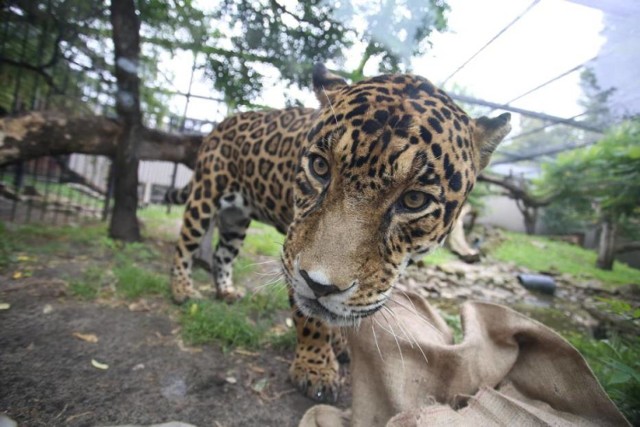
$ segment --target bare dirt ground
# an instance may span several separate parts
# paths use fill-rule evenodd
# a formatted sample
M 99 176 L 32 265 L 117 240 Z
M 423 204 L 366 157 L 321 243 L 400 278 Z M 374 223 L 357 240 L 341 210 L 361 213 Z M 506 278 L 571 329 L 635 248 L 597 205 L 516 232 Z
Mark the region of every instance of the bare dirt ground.
M 313 402 L 298 393 L 287 380 L 288 364 L 291 354 L 267 349 L 255 352 L 238 350 L 225 352 L 218 346 L 186 347 L 179 338 L 176 321 L 157 307 L 165 302 L 151 301 L 151 311 L 131 311 L 126 304 L 107 305 L 96 302 L 83 302 L 67 296 L 66 287 L 63 281 L 32 278 L 17 284 L 6 277 L 0 277 L 0 293 L 2 301 L 11 305 L 9 310 L 0 311 L 0 410 L 23 426 L 90 426 L 134 423 L 147 424 L 178 420 L 201 426 L 294 426 Z M 95 334 L 99 342 L 93 343 L 75 337 L 74 333 Z M 106 370 L 93 367 L 92 360 L 109 365 Z M 262 391 L 259 386 L 268 384 Z
M 73 291 L 72 284 L 76 278 L 94 277 L 96 268 L 104 280 L 112 280 L 115 255 L 119 250 L 92 241 L 103 238 L 105 230 L 98 230 L 97 238 L 82 236 L 85 230 L 81 226 L 78 233 L 67 235 L 41 233 L 5 235 L 17 239 L 10 263 L 0 270 L 0 412 L 24 426 L 97 426 L 127 424 L 144 425 L 175 421 L 201 426 L 296 426 L 306 410 L 316 403 L 297 392 L 288 380 L 288 368 L 293 355 L 293 349 L 280 349 L 271 345 L 250 349 L 216 343 L 194 346 L 183 342 L 180 319 L 185 310 L 172 304 L 167 295 L 144 295 L 132 299 L 123 296 L 103 283 L 101 292 L 97 297 L 83 298 Z M 171 241 L 147 239 L 144 246 L 154 248 L 141 265 L 166 280 L 173 246 Z M 276 312 L 277 322 L 283 325 L 289 311 L 280 309 Z M 338 406 L 349 406 L 349 391 L 347 385 Z M 256 279 L 250 275 L 241 280 L 247 282 Z M 259 259 L 246 259 L 258 263 Z

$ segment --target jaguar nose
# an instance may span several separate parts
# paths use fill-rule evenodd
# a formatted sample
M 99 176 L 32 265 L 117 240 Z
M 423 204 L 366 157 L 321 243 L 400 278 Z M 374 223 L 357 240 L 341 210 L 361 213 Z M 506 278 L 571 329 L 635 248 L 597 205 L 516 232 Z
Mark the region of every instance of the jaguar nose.
M 330 284 L 323 284 L 316 281 L 312 279 L 308 273 L 304 270 L 300 270 L 300 273 L 303 278 L 316 297 L 317 298 L 323 297 L 335 293 L 340 292 L 340 290 L 337 286 Z

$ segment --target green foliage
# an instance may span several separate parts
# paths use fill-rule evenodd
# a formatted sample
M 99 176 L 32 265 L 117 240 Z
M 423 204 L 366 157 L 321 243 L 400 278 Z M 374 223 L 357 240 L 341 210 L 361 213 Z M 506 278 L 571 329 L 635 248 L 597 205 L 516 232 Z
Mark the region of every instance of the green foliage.
M 284 235 L 280 234 L 274 227 L 255 221 L 253 221 L 244 242 L 243 248 L 247 253 L 255 255 L 263 255 L 279 258 L 284 240 Z
M 621 411 L 634 426 L 640 424 L 640 341 L 637 337 L 626 340 L 616 337 L 601 341 L 591 339 L 580 335 L 575 334 L 568 336 L 569 341 L 580 351 L 587 361 L 605 390 Z
M 116 285 L 116 289 L 119 294 L 131 299 L 137 298 L 143 295 L 168 295 L 169 281 L 167 275 L 161 275 L 139 267 L 131 263 L 126 264 L 115 267 L 113 271 L 117 281 Z
M 75 296 L 81 299 L 90 300 L 96 298 L 100 292 L 104 270 L 98 266 L 92 265 L 86 269 L 81 279 L 72 280 L 69 285 L 70 292 Z
M 269 342 L 275 345 L 286 345 L 291 340 L 283 334 L 267 333 L 274 323 L 273 319 L 277 311 L 288 309 L 287 293 L 283 287 L 275 286 L 258 293 L 247 296 L 233 305 L 218 301 L 200 301 L 189 304 L 183 311 L 181 319 L 183 330 L 183 335 L 188 342 L 195 344 L 200 344 L 217 341 L 226 346 L 240 346 L 250 348 L 257 348 L 261 343 Z
M 512 232 L 504 232 L 505 239 L 490 255 L 502 261 L 513 262 L 518 265 L 540 272 L 551 271 L 570 274 L 577 277 L 597 279 L 608 285 L 619 285 L 631 283 L 637 283 L 640 276 L 640 270 L 632 268 L 623 263 L 616 262 L 612 271 L 606 271 L 598 269 L 594 266 L 596 257 L 594 252 L 563 242 L 555 241 L 538 236 L 534 237 Z
M 197 67 L 203 69 L 229 106 L 251 106 L 266 84 L 276 78 L 304 88 L 309 86 L 311 65 L 315 62 L 333 59 L 338 65 L 342 64 L 350 47 L 356 43 L 365 43 L 366 55 L 351 77 L 355 80 L 362 78 L 364 66 L 370 58 L 375 59 L 381 71 L 396 71 L 407 67 L 409 56 L 425 51 L 431 31 L 445 29 L 447 5 L 441 0 L 416 1 L 390 0 L 380 4 L 363 7 L 349 1 L 342 2 L 337 10 L 333 2 L 322 0 L 288 3 L 271 0 L 224 0 L 214 3 L 183 1 L 139 0 L 136 4 L 141 22 L 141 53 L 139 71 L 141 79 L 141 104 L 148 126 L 159 126 L 167 116 L 170 94 L 164 89 L 174 76 L 159 68 L 159 58 L 175 54 L 177 50 L 193 52 Z M 73 112 L 90 112 L 113 109 L 115 94 L 112 45 L 104 41 L 112 37 L 109 8 L 102 3 L 77 0 L 11 1 L 11 7 L 0 8 L 0 22 L 7 23 L 9 38 L 1 56 L 9 66 L 0 69 L 0 107 L 8 111 L 16 108 L 29 110 L 45 104 Z M 19 81 L 22 93 L 15 100 L 12 91 Z M 51 90 L 44 90 L 41 82 L 36 83 L 36 76 L 42 77 Z
M 573 202 L 577 209 L 582 209 L 585 215 L 597 215 L 598 210 L 617 217 L 626 216 L 635 216 L 640 214 L 640 120 L 632 120 L 623 123 L 606 134 L 604 138 L 590 147 L 572 151 L 559 156 L 555 162 L 545 164 L 543 168 L 543 176 L 536 182 L 539 194 L 554 195 L 554 198 Z M 593 209 L 596 204 L 599 209 Z
M 451 314 L 444 312 L 440 313 L 445 321 L 452 331 L 454 343 L 455 344 L 461 343 L 463 339 L 463 332 L 462 327 L 461 318 L 459 314 Z
M 6 267 L 12 262 L 12 255 L 15 250 L 15 246 L 13 241 L 12 234 L 9 233 L 4 222 L 0 221 L 0 270 Z
M 246 308 L 238 304 L 234 305 L 229 305 L 222 302 L 210 301 L 197 301 L 186 306 L 181 318 L 182 328 L 182 334 L 187 341 L 193 344 L 202 344 L 214 341 L 220 341 L 225 345 L 256 348 L 265 329 L 249 319 Z
M 272 333 L 267 336 L 267 340 L 273 349 L 282 350 L 292 351 L 295 349 L 297 342 L 297 337 L 295 328 L 289 328 L 281 333 Z
M 260 313 L 264 316 L 272 316 L 278 310 L 289 310 L 288 292 L 286 286 L 283 282 L 278 282 L 265 288 L 267 289 L 260 290 L 245 298 L 244 304 L 251 310 L 256 313 Z
M 457 260 L 459 258 L 447 249 L 440 247 L 442 248 L 437 248 L 434 252 L 424 257 L 424 263 L 431 265 L 439 265 L 444 264 L 451 261 Z
M 483 198 L 487 196 L 492 194 L 492 193 L 488 184 L 484 182 L 476 182 L 475 186 L 469 195 L 468 201 L 474 209 L 480 212 L 484 211 L 484 202 Z

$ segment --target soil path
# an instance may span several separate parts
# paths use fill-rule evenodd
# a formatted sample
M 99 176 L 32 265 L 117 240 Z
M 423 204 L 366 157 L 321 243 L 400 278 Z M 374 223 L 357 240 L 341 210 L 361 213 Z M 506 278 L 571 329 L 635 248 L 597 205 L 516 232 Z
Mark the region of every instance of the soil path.
M 9 278 L 0 276 L 0 299 L 11 307 L 0 312 L 0 410 L 23 426 L 85 426 L 123 424 L 149 424 L 177 420 L 201 426 L 294 426 L 312 402 L 295 391 L 287 380 L 288 360 L 292 355 L 267 349 L 259 352 L 223 351 L 218 347 L 185 348 L 176 331 L 179 324 L 161 311 L 132 311 L 124 304 L 111 306 L 97 302 L 84 302 L 66 296 L 65 285 L 62 281 L 38 279 L 23 281 L 19 287 Z M 95 334 L 99 342 L 93 343 L 74 337 L 74 333 Z M 109 365 L 106 371 L 92 366 L 92 360 Z M 267 385 L 260 395 L 258 385 Z

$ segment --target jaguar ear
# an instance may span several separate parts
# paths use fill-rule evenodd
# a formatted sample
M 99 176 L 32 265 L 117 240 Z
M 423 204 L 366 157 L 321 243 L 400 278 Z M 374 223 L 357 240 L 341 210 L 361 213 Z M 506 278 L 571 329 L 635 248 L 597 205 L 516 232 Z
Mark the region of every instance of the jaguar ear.
M 323 63 L 317 63 L 314 65 L 312 78 L 313 82 L 313 88 L 316 96 L 320 103 L 323 107 L 332 103 L 337 91 L 342 88 L 348 86 L 348 83 L 342 78 L 328 71 Z
M 474 132 L 474 142 L 480 154 L 480 169 L 484 169 L 488 164 L 492 154 L 496 148 L 506 135 L 510 132 L 511 128 L 510 119 L 512 114 L 508 113 L 504 113 L 497 117 L 491 118 L 484 116 L 474 120 L 475 127 Z

